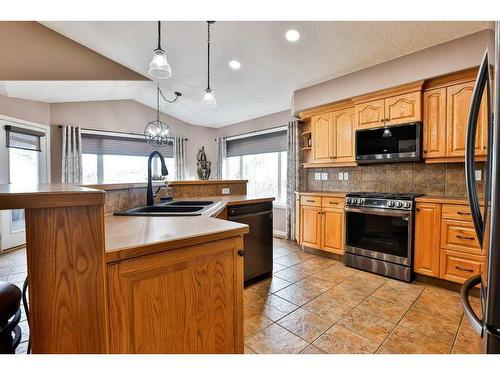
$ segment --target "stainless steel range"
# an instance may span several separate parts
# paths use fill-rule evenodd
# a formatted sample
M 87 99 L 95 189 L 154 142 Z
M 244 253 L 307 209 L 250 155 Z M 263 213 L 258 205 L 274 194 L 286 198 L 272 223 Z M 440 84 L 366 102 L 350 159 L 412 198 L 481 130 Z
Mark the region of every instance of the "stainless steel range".
M 362 192 L 360 193 L 347 193 L 345 201 L 346 244 L 345 248 L 344 263 L 349 266 L 380 274 L 408 282 L 412 282 L 413 274 L 412 270 L 413 254 L 414 219 L 414 199 L 417 194 L 397 194 Z

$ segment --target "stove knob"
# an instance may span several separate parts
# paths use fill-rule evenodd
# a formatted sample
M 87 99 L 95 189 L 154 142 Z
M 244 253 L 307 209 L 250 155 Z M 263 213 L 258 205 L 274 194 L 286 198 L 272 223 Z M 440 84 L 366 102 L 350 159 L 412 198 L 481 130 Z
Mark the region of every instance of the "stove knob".
M 403 205 L 403 203 L 399 201 L 396 202 L 396 207 L 399 208 L 401 208 Z
M 408 208 L 407 209 L 411 207 L 411 202 L 408 201 L 404 203 L 404 208 Z
M 358 202 L 359 205 L 363 205 L 365 201 L 364 199 L 359 199 Z
M 394 201 L 388 201 L 387 205 L 389 206 L 387 207 L 394 207 L 395 204 Z
M 346 198 L 346 202 L 347 204 L 351 204 L 352 202 L 351 198 Z

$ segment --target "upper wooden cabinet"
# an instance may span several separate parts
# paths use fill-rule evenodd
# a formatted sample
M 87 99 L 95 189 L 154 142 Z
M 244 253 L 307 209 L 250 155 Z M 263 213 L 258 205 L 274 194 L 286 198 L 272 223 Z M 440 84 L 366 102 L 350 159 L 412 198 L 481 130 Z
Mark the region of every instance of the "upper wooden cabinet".
M 423 157 L 429 162 L 462 161 L 465 155 L 465 148 L 468 114 L 475 81 L 468 81 L 424 91 L 423 110 L 424 114 L 423 121 Z M 486 155 L 487 141 L 487 108 L 484 95 L 479 116 L 475 145 L 475 155 L 480 157 Z
M 355 148 L 354 125 L 354 109 L 353 107 L 333 112 L 334 148 L 333 152 L 334 163 L 338 163 L 355 162 Z
M 333 158 L 334 146 L 333 138 L 334 134 L 332 117 L 332 113 L 331 112 L 313 116 L 311 120 L 312 144 L 313 162 L 322 163 L 331 162 Z
M 393 125 L 411 122 L 420 121 L 421 119 L 421 91 L 411 93 L 392 97 L 385 99 L 385 116 L 384 125 Z
M 378 127 L 382 126 L 385 118 L 384 111 L 385 111 L 384 100 L 382 99 L 355 105 L 355 125 L 357 129 L 362 129 Z

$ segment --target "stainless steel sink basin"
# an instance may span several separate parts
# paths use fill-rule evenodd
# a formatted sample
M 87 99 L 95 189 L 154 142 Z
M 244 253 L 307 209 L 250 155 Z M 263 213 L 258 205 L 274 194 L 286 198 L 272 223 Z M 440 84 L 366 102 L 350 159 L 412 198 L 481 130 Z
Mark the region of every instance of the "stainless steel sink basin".
M 119 212 L 115 212 L 114 215 L 123 216 L 196 216 L 201 214 L 201 211 L 205 208 L 202 206 L 181 206 L 161 205 L 156 206 L 145 206 L 131 209 L 124 211 Z
M 172 201 L 174 202 L 168 203 L 165 205 L 172 206 L 206 206 L 210 205 L 214 203 L 213 201 Z

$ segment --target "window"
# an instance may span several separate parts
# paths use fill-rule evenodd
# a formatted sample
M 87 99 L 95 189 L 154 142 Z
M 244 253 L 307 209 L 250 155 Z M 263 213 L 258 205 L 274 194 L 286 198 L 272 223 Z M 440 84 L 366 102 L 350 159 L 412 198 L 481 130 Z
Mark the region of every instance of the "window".
M 228 179 L 244 179 L 248 180 L 247 191 L 248 195 L 261 196 L 274 196 L 276 199 L 274 205 L 286 206 L 287 166 L 286 135 L 286 131 L 275 131 L 271 133 L 256 135 L 232 140 L 230 137 L 227 141 L 227 154 L 223 164 L 223 178 Z
M 147 168 L 148 158 L 153 149 L 141 136 L 126 137 L 106 134 L 99 132 L 99 134 L 87 133 L 82 134 L 82 148 L 83 154 L 82 158 L 83 184 L 114 183 L 126 183 L 147 181 Z M 167 168 L 169 173 L 167 179 L 171 180 L 175 178 L 175 164 L 173 156 L 173 143 L 160 151 L 164 157 Z M 161 164 L 158 158 L 154 158 L 152 165 L 152 176 L 161 176 Z

